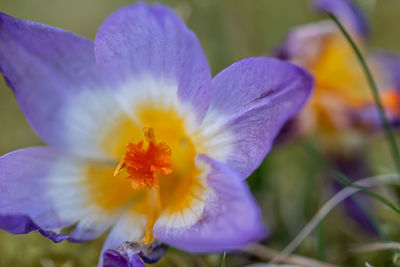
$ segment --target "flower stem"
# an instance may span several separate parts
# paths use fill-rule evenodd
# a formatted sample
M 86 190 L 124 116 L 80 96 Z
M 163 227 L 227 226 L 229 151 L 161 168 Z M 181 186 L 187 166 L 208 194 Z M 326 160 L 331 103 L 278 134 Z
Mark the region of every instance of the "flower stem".
M 397 146 L 396 141 L 394 134 L 387 117 L 381 100 L 379 94 L 376 83 L 366 62 L 360 50 L 350 35 L 346 30 L 339 20 L 330 12 L 326 12 L 329 17 L 333 20 L 345 37 L 351 46 L 358 59 L 365 74 L 372 92 L 376 106 L 377 106 L 379 115 L 385 132 L 386 137 L 390 147 L 391 152 L 397 171 L 400 175 L 400 154 Z

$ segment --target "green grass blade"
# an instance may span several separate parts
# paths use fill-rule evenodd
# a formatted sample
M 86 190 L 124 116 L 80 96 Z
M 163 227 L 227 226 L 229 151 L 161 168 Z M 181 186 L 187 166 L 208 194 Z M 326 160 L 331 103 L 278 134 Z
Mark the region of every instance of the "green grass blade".
M 221 263 L 221 267 L 226 267 L 226 251 L 224 251 Z
M 317 257 L 318 260 L 323 261 L 325 260 L 325 242 L 324 231 L 324 227 L 323 222 L 320 222 L 317 229 L 318 230 L 317 234 L 318 238 Z
M 351 180 L 341 173 L 337 171 L 332 171 L 333 173 L 333 177 L 339 182 L 346 186 L 349 186 L 357 188 L 364 193 L 376 199 L 399 214 L 400 214 L 400 208 L 382 196 L 373 192 L 370 190 L 362 186 L 356 184 L 351 181 Z
M 397 172 L 400 174 L 400 156 L 395 137 L 392 129 L 388 119 L 385 112 L 382 102 L 380 98 L 376 83 L 368 66 L 360 50 L 350 35 L 346 30 L 339 20 L 331 13 L 327 11 L 327 14 L 334 22 L 338 27 L 345 37 L 351 46 L 358 59 L 365 74 L 372 92 L 375 103 L 378 109 L 379 116 L 383 126 L 387 140 L 389 144 L 391 153 L 396 167 Z

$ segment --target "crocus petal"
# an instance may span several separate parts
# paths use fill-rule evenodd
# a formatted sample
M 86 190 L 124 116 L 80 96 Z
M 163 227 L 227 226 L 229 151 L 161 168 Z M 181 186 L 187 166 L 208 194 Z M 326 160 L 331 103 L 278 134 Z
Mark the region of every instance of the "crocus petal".
M 112 250 L 110 249 L 106 251 L 105 251 L 103 255 L 103 263 L 102 267 L 145 267 L 144 263 L 140 260 L 140 257 L 136 254 L 133 253 L 129 255 L 124 255 L 120 252 L 116 250 Z
M 112 97 L 108 94 L 96 65 L 93 43 L 84 38 L 60 29 L 37 23 L 17 19 L 0 12 L 0 70 L 9 86 L 13 89 L 17 101 L 31 126 L 44 141 L 54 146 L 80 150 L 84 153 L 96 156 L 101 153 L 98 144 L 97 137 L 104 122 L 116 109 Z
M 296 27 L 288 34 L 283 43 L 274 53 L 274 56 L 278 58 L 294 61 L 302 65 L 309 67 L 311 66 L 320 59 L 328 40 L 334 36 L 344 38 L 337 27 L 332 21 L 327 20 L 324 21 L 303 25 Z M 356 41 L 363 41 L 366 37 L 368 30 L 367 20 L 361 9 L 351 0 L 315 0 L 314 2 L 316 7 L 322 11 L 328 11 L 334 14 L 343 24 Z
M 2 215 L 0 212 L 0 229 L 8 232 L 14 234 L 26 234 L 32 232 L 38 232 L 57 243 L 68 239 L 68 235 L 49 230 L 46 230 L 40 227 L 35 223 L 33 221 L 29 216 L 25 215 Z
M 292 29 L 286 37 L 284 41 L 273 54 L 275 57 L 286 60 L 294 61 L 304 66 L 310 66 L 320 59 L 322 53 L 323 53 L 326 42 L 333 35 L 338 34 L 336 26 L 331 21 L 322 21 L 324 22 L 312 23 L 299 26 Z
M 65 227 L 74 223 L 68 220 L 62 220 L 58 215 L 46 191 L 49 174 L 54 160 L 61 156 L 58 152 L 49 148 L 30 148 L 18 150 L 5 155 L 0 158 L 0 214 L 4 219 L 8 216 L 22 216 L 27 225 L 33 224 L 21 215 L 29 216 L 40 228 L 53 229 Z M 15 228 L 21 228 L 21 231 L 13 230 L 12 227 L 8 227 L 3 224 L 4 229 L 12 233 L 25 232 L 20 225 L 15 224 Z
M 400 59 L 399 55 L 393 53 L 382 51 L 374 51 L 374 53 L 368 55 L 367 60 L 380 92 L 380 98 L 385 109 L 386 115 L 393 126 L 398 127 L 400 124 Z M 382 126 L 382 122 L 380 118 L 378 109 L 373 101 L 365 102 L 362 107 L 354 111 L 353 117 L 356 124 L 366 126 L 373 130 L 379 130 Z
M 142 104 L 146 101 L 152 101 L 157 103 L 170 105 L 178 101 L 181 107 L 195 108 L 194 115 L 197 121 L 201 121 L 207 109 L 209 101 L 211 77 L 207 61 L 195 34 L 188 29 L 172 10 L 160 4 L 151 5 L 144 3 L 139 3 L 118 10 L 107 19 L 100 28 L 95 40 L 95 50 L 97 61 L 101 70 L 113 89 L 119 90 L 121 103 L 129 110 L 132 106 Z
M 65 157 L 56 162 L 52 168 L 52 176 L 47 185 L 48 194 L 55 208 L 58 212 L 58 216 L 78 223 L 75 228 L 70 234 L 70 240 L 78 242 L 96 238 L 103 233 L 115 223 L 116 223 L 125 210 L 131 200 L 137 197 L 138 192 L 134 192 L 130 186 L 130 181 L 123 176 L 113 176 L 115 165 L 95 161 Z
M 125 266 L 129 267 L 144 266 L 143 262 L 147 263 L 152 264 L 158 261 L 166 253 L 168 246 L 156 239 L 153 243 L 131 242 L 126 241 L 121 244 L 118 249 L 110 249 L 106 250 L 103 254 L 103 267 L 108 266 L 115 266 L 114 263 L 117 266 Z
M 395 89 L 400 93 L 400 55 L 391 52 L 383 51 L 376 51 L 368 56 L 368 60 L 373 69 L 377 72 L 375 76 L 379 75 L 378 79 L 380 90 L 391 89 Z
M 265 236 L 266 231 L 262 224 L 261 213 L 249 190 L 246 185 L 234 171 L 224 164 L 216 161 L 205 155 L 201 154 L 196 158 L 197 164 L 200 169 L 204 169 L 208 186 L 212 189 L 212 194 L 209 195 L 203 212 L 197 223 L 189 227 L 183 226 L 173 220 L 168 220 L 166 215 L 162 215 L 157 221 L 154 227 L 154 235 L 160 240 L 168 244 L 185 250 L 199 252 L 205 252 L 226 250 L 239 248 L 257 240 Z
M 374 207 L 370 198 L 363 194 L 359 193 L 347 199 L 343 202 L 346 213 L 351 217 L 365 230 L 370 234 L 376 235 L 378 234 L 376 226 L 369 215 L 370 212 L 373 212 Z M 331 154 L 330 160 L 334 165 L 334 167 L 348 177 L 351 177 L 352 180 L 356 181 L 364 177 L 368 177 L 372 175 L 371 171 L 368 164 L 365 151 L 357 151 L 355 150 L 350 157 L 338 156 L 332 156 Z M 333 187 L 336 193 L 343 189 L 343 185 L 336 181 L 333 181 Z M 369 210 L 366 210 L 367 206 Z
M 305 71 L 289 63 L 269 58 L 249 58 L 232 65 L 217 75 L 213 80 L 212 96 L 209 109 L 202 126 L 198 141 L 207 144 L 205 150 L 207 154 L 219 161 L 227 163 L 230 167 L 238 172 L 243 179 L 248 177 L 260 164 L 270 149 L 273 141 L 285 122 L 297 113 L 309 96 L 312 88 L 312 79 Z
M 114 166 L 103 165 L 94 161 L 88 161 L 70 156 L 62 151 L 47 147 L 38 147 L 19 150 L 8 154 L 0 158 L 0 215 L 10 223 L 1 222 L 2 229 L 14 233 L 30 232 L 23 227 L 33 229 L 37 227 L 47 230 L 63 228 L 79 222 L 69 236 L 69 241 L 85 241 L 99 236 L 113 224 L 122 213 L 126 204 L 134 195 L 129 187 L 129 181 L 123 177 L 113 177 Z M 8 216 L 21 216 L 25 221 L 20 224 L 15 224 L 8 220 Z M 24 218 L 31 218 L 31 222 Z
M 125 241 L 140 240 L 143 236 L 145 231 L 147 220 L 147 216 L 145 215 L 136 213 L 133 209 L 128 209 L 124 214 L 113 227 L 103 246 L 101 254 L 102 255 L 108 250 L 116 250 L 120 247 L 122 243 L 127 242 Z M 100 256 L 98 267 L 103 267 L 103 262 L 106 258 Z M 118 254 L 113 253 L 114 257 Z M 122 256 L 125 257 L 126 255 Z
M 369 31 L 369 27 L 367 18 L 360 7 L 352 0 L 315 0 L 315 6 L 322 11 L 327 11 L 333 14 L 343 23 L 350 28 L 351 33 L 357 33 L 359 37 L 367 37 Z

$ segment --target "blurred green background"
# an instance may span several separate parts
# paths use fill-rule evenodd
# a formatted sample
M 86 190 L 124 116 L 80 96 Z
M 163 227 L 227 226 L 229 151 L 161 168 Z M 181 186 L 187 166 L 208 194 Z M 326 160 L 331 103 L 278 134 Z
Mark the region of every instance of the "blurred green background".
M 175 8 L 191 29 L 196 33 L 204 48 L 214 74 L 236 61 L 247 57 L 268 55 L 279 44 L 290 29 L 294 26 L 322 19 L 320 15 L 313 12 L 307 0 L 166 0 L 161 2 Z M 282 249 L 306 223 L 332 192 L 320 185 L 323 181 L 315 159 L 307 153 L 302 143 L 298 142 L 274 149 L 261 167 L 250 180 L 253 190 L 262 206 L 265 219 L 275 233 L 266 244 L 277 249 Z M 63 28 L 93 39 L 100 24 L 111 12 L 122 6 L 132 3 L 132 1 L 120 0 L 0 0 L 0 11 L 22 19 L 35 21 Z M 96 266 L 103 239 L 81 244 L 66 243 L 55 244 L 36 233 L 23 236 L 15 236 L 0 231 L 0 266 L 38 266 L 49 267 Z M 347 244 L 368 241 L 372 238 L 357 230 L 357 226 L 348 221 L 339 209 L 326 218 L 327 226 L 323 228 L 325 244 L 324 258 L 329 261 L 350 266 L 361 266 L 366 259 L 378 266 L 389 266 L 392 254 L 388 253 L 371 254 L 354 257 L 344 254 Z M 17 105 L 11 92 L 0 78 L 0 154 L 4 154 L 16 149 L 42 144 L 29 126 Z M 372 29 L 370 47 L 400 52 L 400 0 L 360 0 L 361 4 L 371 20 Z M 173 250 L 158 264 L 166 266 L 219 266 L 221 255 L 198 256 Z M 370 163 L 377 172 L 384 172 L 391 169 L 388 155 L 378 138 L 369 144 L 374 152 L 369 155 Z M 316 236 L 310 236 L 297 252 L 314 258 L 318 253 Z M 240 266 L 258 260 L 241 254 L 227 256 L 227 266 Z M 397 221 L 383 211 L 386 220 L 383 227 Z

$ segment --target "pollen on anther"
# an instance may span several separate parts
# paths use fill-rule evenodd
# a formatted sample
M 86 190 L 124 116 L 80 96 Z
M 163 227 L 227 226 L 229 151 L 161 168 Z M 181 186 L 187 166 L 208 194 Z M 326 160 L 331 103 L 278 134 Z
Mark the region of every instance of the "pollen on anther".
M 129 179 L 132 179 L 131 185 L 136 190 L 144 188 L 158 188 L 159 184 L 156 174 L 168 175 L 172 172 L 171 165 L 171 157 L 172 151 L 168 145 L 164 142 L 157 143 L 155 138 L 154 129 L 150 127 L 145 127 L 143 130 L 144 134 L 144 138 L 147 143 L 147 147 L 144 147 L 144 140 L 140 141 L 136 144 L 132 143 L 127 143 L 127 150 L 114 172 L 115 177 L 124 169 L 127 173 Z

